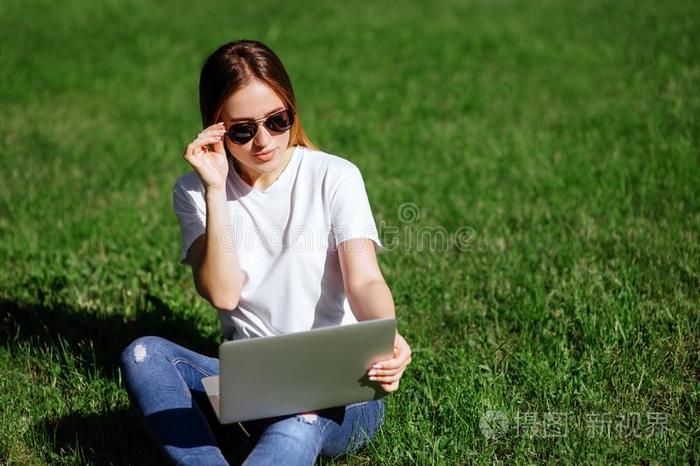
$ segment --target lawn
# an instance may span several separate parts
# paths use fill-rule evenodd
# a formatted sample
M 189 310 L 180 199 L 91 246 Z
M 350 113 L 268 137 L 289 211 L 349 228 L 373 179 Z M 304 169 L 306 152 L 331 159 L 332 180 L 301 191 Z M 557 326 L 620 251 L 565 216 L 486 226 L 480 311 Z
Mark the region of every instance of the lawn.
M 290 74 L 307 132 L 322 149 L 353 161 L 362 172 L 380 234 L 387 246 L 378 259 L 394 297 L 400 329 L 415 351 L 398 392 L 387 397 L 387 419 L 376 440 L 358 453 L 322 461 L 326 464 L 604 463 L 645 464 L 697 463 L 700 459 L 700 312 L 700 92 L 700 3 L 692 0 L 651 1 L 451 0 L 440 2 L 229 2 L 145 1 L 63 2 L 4 0 L 0 6 L 0 261 L 0 429 L 0 464 L 159 464 L 164 461 L 131 411 L 116 363 L 121 350 L 136 337 L 153 333 L 214 356 L 221 340 L 215 311 L 195 292 L 189 268 L 178 264 L 181 235 L 171 205 L 173 180 L 191 169 L 180 154 L 200 129 L 197 88 L 201 61 L 221 43 L 242 38 L 259 39 L 277 52 Z

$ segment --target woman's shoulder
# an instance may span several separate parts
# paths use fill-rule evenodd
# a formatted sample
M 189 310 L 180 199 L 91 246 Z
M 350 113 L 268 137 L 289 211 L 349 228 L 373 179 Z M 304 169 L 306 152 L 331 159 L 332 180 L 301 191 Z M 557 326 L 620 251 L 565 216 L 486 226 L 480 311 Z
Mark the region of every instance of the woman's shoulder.
M 318 149 L 313 149 L 305 146 L 301 146 L 303 157 L 303 164 L 307 170 L 312 170 L 318 175 L 334 178 L 338 178 L 349 172 L 359 171 L 357 165 L 351 161 L 343 157 Z
M 203 192 L 203 186 L 199 177 L 195 171 L 193 170 L 188 172 L 181 175 L 177 177 L 173 185 L 173 190 L 196 191 Z

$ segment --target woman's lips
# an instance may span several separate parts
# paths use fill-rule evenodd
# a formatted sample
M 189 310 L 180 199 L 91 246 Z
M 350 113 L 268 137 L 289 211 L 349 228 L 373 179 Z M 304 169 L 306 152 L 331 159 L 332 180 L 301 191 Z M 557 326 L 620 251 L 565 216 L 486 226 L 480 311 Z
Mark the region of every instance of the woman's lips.
M 273 156 L 276 149 L 273 149 L 267 152 L 266 152 L 251 154 L 255 157 L 262 160 L 269 160 Z

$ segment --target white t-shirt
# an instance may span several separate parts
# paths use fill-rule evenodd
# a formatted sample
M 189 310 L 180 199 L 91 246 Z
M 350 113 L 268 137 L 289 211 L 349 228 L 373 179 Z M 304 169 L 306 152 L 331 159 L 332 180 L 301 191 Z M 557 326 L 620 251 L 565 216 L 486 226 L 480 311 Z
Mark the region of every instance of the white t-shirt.
M 361 174 L 356 165 L 346 159 L 302 146 L 295 146 L 290 161 L 268 190 L 260 191 L 248 185 L 236 171 L 230 158 L 226 192 L 232 229 L 224 237 L 225 245 L 237 251 L 241 268 L 243 284 L 238 306 L 233 311 L 219 310 L 222 334 L 225 339 L 234 339 L 281 334 L 356 322 L 345 295 L 337 248 L 341 242 L 353 238 L 370 238 L 382 249 Z M 206 212 L 204 189 L 196 172 L 192 170 L 176 180 L 173 191 L 173 208 L 180 224 L 182 236 L 181 264 L 187 264 L 186 254 L 193 241 L 205 232 Z

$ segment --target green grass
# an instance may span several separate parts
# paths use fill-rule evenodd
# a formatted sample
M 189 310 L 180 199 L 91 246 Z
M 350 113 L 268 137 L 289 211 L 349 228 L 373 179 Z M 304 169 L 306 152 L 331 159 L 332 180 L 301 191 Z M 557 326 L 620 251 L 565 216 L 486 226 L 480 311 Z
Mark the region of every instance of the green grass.
M 216 315 L 195 292 L 189 269 L 177 264 L 181 238 L 171 206 L 172 182 L 189 168 L 180 153 L 199 129 L 197 82 L 202 59 L 220 43 L 239 38 L 258 38 L 278 53 L 289 71 L 308 133 L 324 149 L 354 161 L 362 171 L 381 235 L 398 228 L 398 245 L 380 255 L 379 261 L 396 303 L 400 329 L 414 348 L 414 360 L 398 392 L 387 399 L 387 420 L 375 442 L 359 453 L 324 462 L 340 464 L 579 463 L 677 464 L 698 462 L 700 451 L 699 397 L 700 211 L 697 186 L 700 179 L 700 5 L 697 1 L 519 1 L 371 2 L 356 7 L 339 2 L 311 6 L 287 2 L 218 2 L 197 7 L 191 2 L 58 2 L 9 0 L 0 5 L 0 162 L 3 170 L 0 197 L 0 431 L 0 464 L 148 464 L 163 461 L 130 410 L 115 362 L 122 348 L 138 335 L 158 334 L 214 355 L 219 339 Z M 647 413 L 667 413 L 666 435 L 593 435 L 586 416 L 641 412 L 644 429 Z M 566 437 L 518 434 L 513 425 L 517 413 L 570 413 Z M 487 410 L 498 410 L 510 419 L 510 429 L 492 440 L 482 434 L 478 423 Z M 451 234 L 449 241 L 431 249 L 415 238 L 436 226 Z M 406 203 L 414 203 L 418 217 L 403 223 Z

